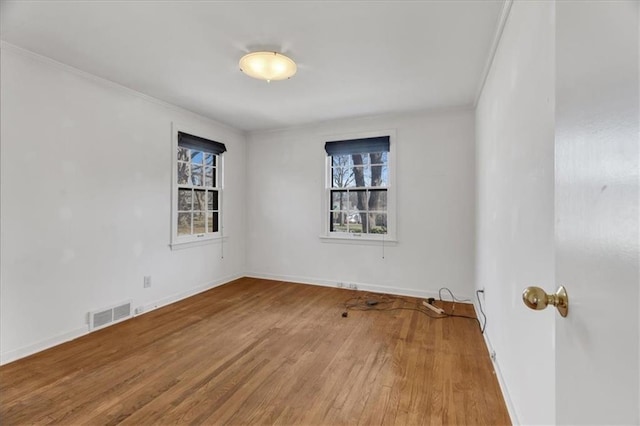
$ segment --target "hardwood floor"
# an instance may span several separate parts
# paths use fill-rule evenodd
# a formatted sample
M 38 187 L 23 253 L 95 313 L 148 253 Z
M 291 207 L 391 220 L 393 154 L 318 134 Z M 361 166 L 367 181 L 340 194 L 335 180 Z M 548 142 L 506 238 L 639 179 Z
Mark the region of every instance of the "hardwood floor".
M 509 424 L 509 419 L 477 321 L 461 318 L 434 319 L 416 310 L 349 311 L 347 318 L 341 316 L 348 298 L 362 296 L 363 292 L 245 278 L 12 363 L 0 367 L 0 425 L 35 424 L 252 424 L 433 424 Z M 376 308 L 418 306 L 419 299 L 405 298 L 392 303 L 380 303 Z M 473 315 L 471 305 L 455 304 L 456 314 Z M 449 312 L 453 305 L 441 304 Z

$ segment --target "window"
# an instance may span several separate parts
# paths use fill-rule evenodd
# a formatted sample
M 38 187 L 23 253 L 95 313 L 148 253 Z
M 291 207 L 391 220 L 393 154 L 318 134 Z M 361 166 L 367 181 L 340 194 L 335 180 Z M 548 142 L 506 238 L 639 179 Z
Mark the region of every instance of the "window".
M 172 245 L 210 240 L 221 236 L 222 166 L 222 154 L 227 150 L 224 144 L 186 133 L 178 131 L 174 160 L 174 184 L 173 198 L 174 214 L 172 218 Z
M 390 225 L 393 217 L 391 198 L 390 136 L 377 136 L 373 137 L 326 142 L 325 149 L 327 156 L 327 182 L 326 201 L 328 221 L 327 226 L 327 236 L 341 238 L 389 239 L 391 232 Z

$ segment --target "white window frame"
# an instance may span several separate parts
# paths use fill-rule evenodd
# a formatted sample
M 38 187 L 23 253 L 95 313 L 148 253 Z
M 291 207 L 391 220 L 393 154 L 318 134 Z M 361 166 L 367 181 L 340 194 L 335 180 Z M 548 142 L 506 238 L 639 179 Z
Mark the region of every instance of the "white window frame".
M 224 235 L 223 231 L 224 183 L 224 153 L 217 156 L 215 170 L 218 195 L 218 232 L 187 235 L 178 235 L 178 185 L 177 181 L 178 177 L 178 133 L 181 132 L 190 134 L 212 140 L 219 141 L 220 139 L 217 135 L 213 135 L 202 129 L 174 122 L 172 125 L 172 134 L 171 159 L 172 163 L 171 194 L 171 228 L 170 247 L 174 250 L 222 242 Z
M 392 244 L 397 243 L 397 214 L 396 210 L 397 206 L 396 199 L 397 192 L 396 183 L 396 129 L 383 130 L 323 136 L 321 143 L 322 151 L 325 158 L 324 165 L 324 176 L 322 198 L 322 231 L 320 237 L 323 242 L 329 242 L 355 244 Z M 324 149 L 324 144 L 328 141 L 333 141 L 358 139 L 389 136 L 390 148 L 387 158 L 388 175 L 387 198 L 387 234 L 330 232 L 330 216 L 332 180 L 331 169 L 331 158 Z

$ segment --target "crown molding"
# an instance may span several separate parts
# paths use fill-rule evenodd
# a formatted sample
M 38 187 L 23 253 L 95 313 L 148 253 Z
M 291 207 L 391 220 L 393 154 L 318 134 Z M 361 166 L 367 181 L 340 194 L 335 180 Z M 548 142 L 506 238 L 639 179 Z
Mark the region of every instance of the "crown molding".
M 498 20 L 492 44 L 483 70 L 481 82 L 478 88 L 473 105 L 474 109 L 477 106 L 485 86 L 487 79 L 492 67 L 502 36 L 504 29 L 510 13 L 511 8 L 513 4 L 513 0 L 505 0 L 500 16 Z

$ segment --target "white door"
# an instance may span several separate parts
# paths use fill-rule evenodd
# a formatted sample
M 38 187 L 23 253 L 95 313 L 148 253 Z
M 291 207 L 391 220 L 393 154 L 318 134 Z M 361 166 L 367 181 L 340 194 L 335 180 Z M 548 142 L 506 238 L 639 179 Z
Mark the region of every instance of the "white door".
M 637 1 L 608 2 L 604 1 L 557 1 L 556 6 L 556 163 L 555 171 L 556 283 L 567 288 L 569 299 L 569 314 L 565 319 L 556 314 L 556 417 L 558 424 L 640 424 L 640 361 L 639 342 L 640 338 L 638 245 L 639 241 L 639 106 L 639 43 L 638 39 L 639 5 Z

